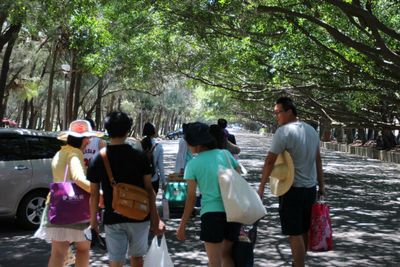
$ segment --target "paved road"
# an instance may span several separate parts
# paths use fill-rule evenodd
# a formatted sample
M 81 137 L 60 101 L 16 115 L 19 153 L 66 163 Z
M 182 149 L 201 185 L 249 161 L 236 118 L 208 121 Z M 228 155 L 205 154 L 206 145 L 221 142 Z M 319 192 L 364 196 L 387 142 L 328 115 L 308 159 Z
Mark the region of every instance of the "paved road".
M 322 253 L 308 253 L 307 266 L 400 266 L 400 240 L 398 236 L 400 231 L 400 165 L 365 159 L 355 156 L 337 152 L 323 150 L 322 154 L 328 194 L 327 200 L 331 207 L 331 216 L 334 233 L 334 251 Z M 0 226 L 0 267 L 11 266 L 46 266 L 49 253 L 50 246 L 42 241 L 31 238 L 32 232 L 19 230 L 11 221 L 1 221 Z M 265 203 L 269 213 L 259 226 L 258 239 L 255 249 L 255 266 L 290 266 L 290 251 L 286 237 L 281 235 L 277 210 L 277 199 L 266 190 Z M 199 218 L 197 217 L 191 221 L 188 231 L 188 240 L 183 243 L 178 241 L 175 237 L 175 230 L 179 222 L 179 218 L 168 220 L 167 225 L 169 230 L 166 235 L 170 253 L 176 266 L 207 266 L 206 255 L 199 239 Z M 246 177 L 256 188 L 265 155 L 270 141 L 268 137 L 245 133 L 236 133 L 238 143 L 242 148 L 241 161 L 250 173 Z M 172 171 L 174 158 L 177 151 L 177 141 L 164 141 L 167 173 Z M 91 260 L 91 266 L 106 266 L 107 256 L 94 250 Z

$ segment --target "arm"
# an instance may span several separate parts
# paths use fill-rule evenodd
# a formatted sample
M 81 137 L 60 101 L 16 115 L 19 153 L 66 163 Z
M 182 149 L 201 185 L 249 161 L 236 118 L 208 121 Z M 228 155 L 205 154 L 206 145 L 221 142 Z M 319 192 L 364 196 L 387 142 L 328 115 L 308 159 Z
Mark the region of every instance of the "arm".
M 90 183 L 86 178 L 86 177 L 83 160 L 83 155 L 82 157 L 82 161 L 79 157 L 75 156 L 72 156 L 69 161 L 69 166 L 71 177 L 71 178 L 76 184 L 87 192 L 90 192 Z
M 151 183 L 151 175 L 149 174 L 144 176 L 144 185 L 149 197 L 150 209 L 150 214 L 151 228 L 156 235 L 161 235 L 163 234 L 165 230 L 165 226 L 163 222 L 160 219 L 156 206 L 156 196 Z
M 106 145 L 107 145 L 105 140 L 101 139 L 99 141 L 99 150 L 103 149 L 102 148 L 106 147 Z
M 262 175 L 258 191 L 258 193 L 261 199 L 263 198 L 265 187 L 266 183 L 269 183 L 269 177 L 272 171 L 273 167 L 278 155 L 271 152 L 268 152 L 267 156 L 265 160 L 262 172 Z
M 240 148 L 236 145 L 235 145 L 229 141 L 227 141 L 227 150 L 228 150 L 233 154 L 239 154 L 241 152 Z
M 166 182 L 165 174 L 164 169 L 164 161 L 163 148 L 161 144 L 158 145 L 159 151 L 157 159 L 157 167 L 159 171 L 160 179 L 163 186 Z
M 100 185 L 97 183 L 90 183 L 90 195 L 91 193 L 90 200 L 90 216 L 91 214 L 90 224 L 91 228 L 97 230 L 95 231 L 99 232 L 98 226 L 97 215 L 99 202 L 100 190 Z
M 323 173 L 321 156 L 319 147 L 317 148 L 316 159 L 317 178 L 317 179 L 319 190 L 320 197 L 321 196 L 325 196 L 326 194 L 325 189 L 325 185 Z
M 177 230 L 177 238 L 182 241 L 185 240 L 185 230 L 187 222 L 189 219 L 193 211 L 194 205 L 195 207 L 196 197 L 196 188 L 197 184 L 195 180 L 189 179 L 191 180 L 187 180 L 188 186 L 188 192 L 184 210 L 181 220 L 181 221 Z

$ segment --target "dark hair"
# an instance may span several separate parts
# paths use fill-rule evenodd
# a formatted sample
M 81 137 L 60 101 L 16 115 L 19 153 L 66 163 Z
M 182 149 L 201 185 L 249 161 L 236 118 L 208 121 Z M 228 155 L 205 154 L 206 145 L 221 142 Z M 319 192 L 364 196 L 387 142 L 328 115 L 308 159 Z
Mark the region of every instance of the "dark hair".
M 75 148 L 79 148 L 80 149 L 82 145 L 82 143 L 85 137 L 77 137 L 70 135 L 68 135 L 67 140 L 67 144 Z
M 155 134 L 156 133 L 155 128 L 155 127 L 152 123 L 148 122 L 144 124 L 142 135 L 145 136 L 151 136 Z
M 195 122 L 193 123 L 189 123 L 186 130 L 184 137 L 184 138 L 189 145 L 194 146 L 201 145 L 206 147 L 209 149 L 213 149 L 217 148 L 216 141 L 214 137 L 210 134 L 208 125 L 200 122 Z
M 218 118 L 217 124 L 223 129 L 225 129 L 227 126 L 227 120 L 226 120 L 222 118 L 220 118 L 219 120 Z
M 141 140 L 142 149 L 145 151 L 150 151 L 152 147 L 151 136 L 152 136 L 156 133 L 155 128 L 155 127 L 152 123 L 148 122 L 144 124 L 142 135 L 146 137 Z
M 216 147 L 220 149 L 226 149 L 226 141 L 225 136 L 223 130 L 219 125 L 215 124 L 214 124 L 210 126 L 209 131 L 210 133 L 214 138 L 216 142 Z
M 113 111 L 108 114 L 107 115 L 104 121 L 104 126 L 110 138 L 114 138 L 123 137 L 129 132 L 132 126 L 132 120 L 126 113 L 117 111 Z
M 281 104 L 283 109 L 286 111 L 291 110 L 294 116 L 297 116 L 297 110 L 292 100 L 288 97 L 280 97 L 276 102 L 276 104 Z
M 85 117 L 85 120 L 89 122 L 93 130 L 96 129 L 95 124 L 95 122 L 89 117 Z

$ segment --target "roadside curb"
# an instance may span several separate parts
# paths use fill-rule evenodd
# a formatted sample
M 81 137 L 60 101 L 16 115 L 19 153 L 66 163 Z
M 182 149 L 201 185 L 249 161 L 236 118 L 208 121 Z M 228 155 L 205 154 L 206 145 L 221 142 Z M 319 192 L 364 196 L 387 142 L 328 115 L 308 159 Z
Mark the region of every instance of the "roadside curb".
M 353 146 L 345 144 L 336 143 L 328 142 L 324 142 L 320 141 L 320 146 L 327 149 L 332 150 L 353 154 L 368 158 L 380 160 L 382 161 L 395 163 L 400 164 L 400 152 L 381 150 L 376 149 L 371 147 Z

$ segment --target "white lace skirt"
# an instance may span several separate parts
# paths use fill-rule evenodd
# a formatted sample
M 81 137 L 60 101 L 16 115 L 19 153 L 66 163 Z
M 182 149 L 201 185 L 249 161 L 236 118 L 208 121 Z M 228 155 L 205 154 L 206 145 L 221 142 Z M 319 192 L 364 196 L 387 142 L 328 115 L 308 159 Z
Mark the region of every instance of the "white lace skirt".
M 87 241 L 87 240 L 84 235 L 84 231 L 82 230 L 58 227 L 42 227 L 42 226 L 35 232 L 34 237 L 46 240 L 50 242 L 54 240 L 55 241 L 59 241 L 78 242 Z

